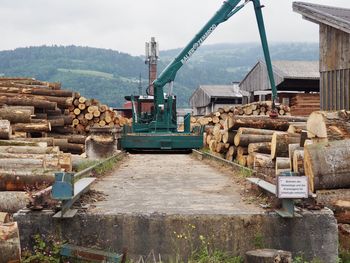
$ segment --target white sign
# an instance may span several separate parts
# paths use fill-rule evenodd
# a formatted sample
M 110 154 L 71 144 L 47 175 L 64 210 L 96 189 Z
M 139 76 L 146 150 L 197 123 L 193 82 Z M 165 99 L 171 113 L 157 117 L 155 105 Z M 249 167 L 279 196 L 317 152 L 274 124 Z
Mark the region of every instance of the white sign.
M 277 190 L 277 194 L 278 198 L 283 199 L 291 198 L 295 199 L 304 198 L 308 198 L 308 178 L 305 176 L 279 176 L 278 179 Z

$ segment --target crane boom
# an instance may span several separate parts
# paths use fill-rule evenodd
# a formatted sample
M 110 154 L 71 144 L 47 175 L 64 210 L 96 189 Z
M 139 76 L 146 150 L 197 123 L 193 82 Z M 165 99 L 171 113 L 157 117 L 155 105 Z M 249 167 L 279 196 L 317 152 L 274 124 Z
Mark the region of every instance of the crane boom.
M 252 1 L 253 3 L 263 49 L 273 95 L 273 100 L 277 97 L 277 92 L 274 80 L 271 61 L 262 13 L 261 8 L 260 0 L 246 0 L 240 5 L 241 0 L 226 0 L 217 12 L 195 36 L 179 54 L 161 73 L 157 79 L 153 82 L 155 94 L 154 92 L 155 109 L 164 103 L 164 86 L 168 83 L 173 82 L 179 69 L 185 64 L 200 46 L 217 27 L 220 24 L 226 21 L 245 6 L 248 2 Z
M 145 102 L 145 98 L 137 97 L 137 103 L 134 103 L 134 96 L 130 97 L 133 107 L 133 124 L 131 129 L 125 126 L 121 142 L 122 149 L 184 149 L 201 148 L 203 140 L 203 126 L 198 133 L 190 132 L 190 116 L 188 113 L 184 118 L 184 132 L 179 132 L 177 128 L 176 104 L 175 97 L 172 93 L 173 82 L 179 69 L 185 64 L 201 45 L 220 24 L 226 21 L 244 7 L 248 2 L 253 2 L 257 22 L 261 41 L 269 76 L 272 92 L 272 100 L 275 101 L 277 95 L 272 68 L 272 67 L 261 7 L 260 0 L 225 0 L 221 7 L 215 14 L 194 37 L 178 55 L 161 73 L 153 83 L 154 90 L 153 105 L 151 112 L 141 112 L 141 104 Z M 167 83 L 170 86 L 168 94 L 164 95 L 164 87 Z M 135 110 L 138 106 L 138 111 Z

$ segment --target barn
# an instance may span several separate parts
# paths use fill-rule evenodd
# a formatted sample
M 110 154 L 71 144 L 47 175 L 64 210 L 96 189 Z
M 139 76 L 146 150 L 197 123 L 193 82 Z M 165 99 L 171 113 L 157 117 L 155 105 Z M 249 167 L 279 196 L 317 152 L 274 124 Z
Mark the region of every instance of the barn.
M 293 2 L 293 10 L 302 15 L 303 18 L 319 25 L 320 59 L 320 86 L 321 110 L 339 110 L 343 109 L 350 110 L 350 9 L 300 2 Z
M 320 76 L 319 71 L 319 65 L 318 61 L 273 61 L 272 63 L 274 76 L 277 90 L 278 90 L 278 102 L 290 106 L 292 115 L 309 115 L 312 111 L 320 109 L 319 84 L 319 80 Z M 239 84 L 240 89 L 249 93 L 249 102 L 271 100 L 271 89 L 266 64 L 262 61 L 258 61 Z

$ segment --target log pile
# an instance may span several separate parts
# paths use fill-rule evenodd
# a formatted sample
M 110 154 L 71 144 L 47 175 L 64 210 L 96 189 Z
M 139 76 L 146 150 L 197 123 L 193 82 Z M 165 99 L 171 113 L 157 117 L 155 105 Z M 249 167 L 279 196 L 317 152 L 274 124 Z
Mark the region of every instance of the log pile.
M 272 105 L 268 100 L 263 102 L 256 102 L 248 104 L 241 106 L 227 106 L 220 108 L 216 111 L 206 116 L 197 118 L 193 117 L 191 119 L 192 126 L 203 125 L 214 125 L 220 123 L 223 127 L 223 122 L 227 119 L 231 120 L 233 116 L 238 117 L 242 117 L 243 119 L 248 116 L 255 117 L 259 116 L 263 118 L 270 116 Z M 282 105 L 276 105 L 279 116 L 286 116 L 286 117 L 290 116 L 290 110 L 288 106 Z M 258 127 L 253 125 L 254 128 L 264 128 L 262 127 Z
M 69 108 L 69 115 L 73 118 L 72 123 L 75 131 L 80 134 L 85 134 L 89 131 L 91 127 L 103 127 L 107 126 L 112 127 L 121 127 L 125 125 L 131 125 L 130 120 L 119 115 L 111 108 L 106 105 L 102 104 L 96 99 L 87 99 L 79 94 L 80 93 L 75 93 L 73 103 Z
M 49 146 L 59 146 L 62 151 L 76 154 L 80 154 L 84 152 L 84 146 L 86 135 L 90 127 L 103 126 L 122 126 L 130 123 L 130 120 L 117 115 L 112 109 L 105 105 L 101 105 L 97 100 L 84 98 L 78 93 L 67 90 L 62 90 L 60 83 L 45 82 L 27 78 L 0 78 L 0 139 L 13 139 L 30 140 L 34 139 L 47 141 Z M 52 141 L 46 137 L 53 137 Z
M 72 171 L 72 158 L 70 153 L 64 153 L 58 149 L 60 148 L 47 146 L 47 143 L 39 142 L 17 141 L 7 141 L 0 140 L 0 173 L 1 177 L 0 184 L 0 191 L 22 191 L 31 189 L 35 189 L 39 187 L 49 185 L 54 182 L 54 172 L 64 171 L 68 172 Z M 2 202 L 6 200 L 0 200 L 0 210 L 4 210 L 8 203 L 2 204 Z
M 215 155 L 237 163 L 244 166 L 254 169 L 259 172 L 269 176 L 268 181 L 275 182 L 276 175 L 282 172 L 291 170 L 289 155 L 289 145 L 296 143 L 300 144 L 301 138 L 301 131 L 300 127 L 306 126 L 307 118 L 302 117 L 282 116 L 276 119 L 272 119 L 265 116 L 239 116 L 213 113 L 219 118 L 219 121 L 213 125 L 207 125 L 205 129 L 204 138 L 205 147 L 208 147 L 211 152 Z

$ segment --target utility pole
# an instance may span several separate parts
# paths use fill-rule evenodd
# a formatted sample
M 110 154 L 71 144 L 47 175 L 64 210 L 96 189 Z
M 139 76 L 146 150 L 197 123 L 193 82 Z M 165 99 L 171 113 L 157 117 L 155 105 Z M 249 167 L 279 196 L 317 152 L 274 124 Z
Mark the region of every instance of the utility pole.
M 154 37 L 151 37 L 151 41 L 145 43 L 145 54 L 146 56 L 145 63 L 149 65 L 149 81 L 148 94 L 150 95 L 154 95 L 154 89 L 152 84 L 153 82 L 157 77 L 157 63 L 159 56 L 159 46 Z

